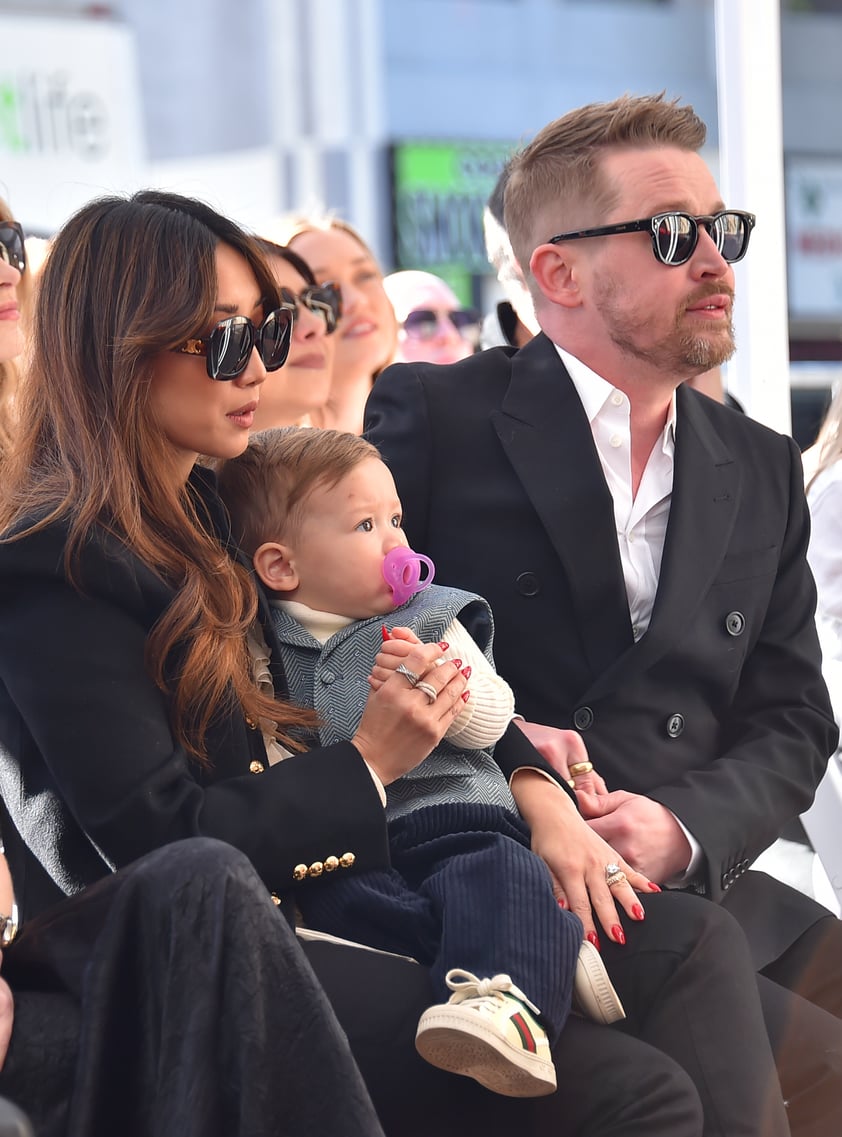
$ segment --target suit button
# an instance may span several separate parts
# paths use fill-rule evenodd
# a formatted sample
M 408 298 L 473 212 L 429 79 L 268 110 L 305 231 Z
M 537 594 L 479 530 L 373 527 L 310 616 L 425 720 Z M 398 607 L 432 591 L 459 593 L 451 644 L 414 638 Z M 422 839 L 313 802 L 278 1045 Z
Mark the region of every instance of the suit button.
M 540 592 L 540 584 L 537 575 L 532 572 L 523 572 L 516 579 L 516 587 L 520 594 L 526 597 L 532 597 L 536 595 Z
M 345 852 L 339 859 L 339 863 L 342 868 L 351 868 L 355 862 L 355 855 L 350 852 Z
M 296 881 L 300 881 L 306 878 L 307 874 L 307 866 L 302 863 L 295 866 L 293 870 L 293 879 Z
M 317 860 L 310 865 L 307 871 L 308 876 L 315 878 L 321 876 L 324 868 L 323 862 Z
M 271 899 L 272 903 L 276 906 L 280 906 L 282 902 L 280 897 L 275 893 L 271 893 Z
M 683 732 L 685 725 L 684 717 L 679 713 L 675 713 L 668 718 L 666 727 L 667 733 L 670 738 L 678 738 Z
M 339 866 L 339 859 L 335 856 L 328 856 L 324 862 L 324 872 L 330 872 L 335 871 Z
M 578 731 L 583 732 L 589 729 L 593 723 L 594 719 L 593 711 L 590 707 L 584 706 L 576 709 L 573 715 L 573 722 L 575 727 Z
M 745 619 L 742 613 L 738 611 L 733 611 L 726 616 L 725 625 L 728 634 L 736 637 L 743 633 L 745 626 Z
M 254 760 L 249 764 L 249 769 L 252 774 L 258 774 L 264 772 L 264 766 L 260 761 Z

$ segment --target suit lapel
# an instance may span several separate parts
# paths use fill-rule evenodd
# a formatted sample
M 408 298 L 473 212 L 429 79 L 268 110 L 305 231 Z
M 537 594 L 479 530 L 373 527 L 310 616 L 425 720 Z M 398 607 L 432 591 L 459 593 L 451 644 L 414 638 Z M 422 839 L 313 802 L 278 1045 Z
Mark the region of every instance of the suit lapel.
M 736 517 L 740 488 L 739 466 L 718 436 L 703 409 L 702 396 L 680 386 L 677 393 L 677 413 L 673 492 L 658 587 L 649 628 L 641 640 L 615 662 L 581 698 L 598 698 L 619 686 L 630 676 L 650 667 L 680 639 L 718 571 L 728 548 Z
M 552 343 L 541 334 L 513 357 L 511 383 L 500 411 L 492 413 L 492 422 L 503 448 L 565 569 L 588 662 L 597 676 L 633 642 L 616 536 L 612 501 L 598 459 L 586 415 L 574 387 Z

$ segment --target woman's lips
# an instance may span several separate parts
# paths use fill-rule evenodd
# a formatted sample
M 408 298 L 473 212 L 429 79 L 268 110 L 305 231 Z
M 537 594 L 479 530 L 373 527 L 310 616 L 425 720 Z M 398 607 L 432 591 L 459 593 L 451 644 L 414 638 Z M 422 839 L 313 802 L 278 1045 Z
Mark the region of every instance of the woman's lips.
M 237 425 L 247 429 L 251 427 L 258 404 L 256 400 L 236 410 L 228 413 L 226 417 Z

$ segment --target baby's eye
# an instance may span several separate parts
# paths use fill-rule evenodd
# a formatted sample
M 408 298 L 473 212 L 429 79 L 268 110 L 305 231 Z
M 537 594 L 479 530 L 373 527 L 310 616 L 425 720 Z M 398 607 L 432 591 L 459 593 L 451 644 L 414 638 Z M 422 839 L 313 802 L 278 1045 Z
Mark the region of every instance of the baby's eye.
M 373 522 L 371 518 L 366 518 L 357 525 L 356 529 L 366 532 L 371 532 L 373 529 Z
M 402 518 L 400 514 L 395 514 L 391 519 L 391 525 L 395 528 L 401 528 L 402 524 Z

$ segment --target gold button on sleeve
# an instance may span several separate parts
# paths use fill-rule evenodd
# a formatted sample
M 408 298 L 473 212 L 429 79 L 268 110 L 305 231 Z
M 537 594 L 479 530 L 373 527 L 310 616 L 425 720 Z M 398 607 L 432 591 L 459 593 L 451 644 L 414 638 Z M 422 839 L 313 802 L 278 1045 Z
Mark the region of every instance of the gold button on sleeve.
M 314 861 L 309 867 L 307 871 L 310 877 L 318 877 L 322 874 L 324 867 L 323 862 L 319 861 Z
M 302 863 L 295 866 L 293 870 L 293 879 L 296 881 L 300 881 L 306 878 L 308 871 L 307 866 Z
M 265 767 L 261 762 L 257 760 L 253 760 L 249 765 L 249 769 L 252 774 L 258 774 L 264 772 Z
M 350 852 L 345 852 L 339 859 L 339 863 L 342 868 L 350 868 L 355 862 L 355 855 Z
M 324 862 L 324 872 L 333 872 L 338 868 L 340 863 L 338 858 L 335 856 L 328 856 Z
M 276 906 L 280 906 L 282 902 L 280 897 L 276 893 L 272 893 L 271 896 L 272 903 Z

